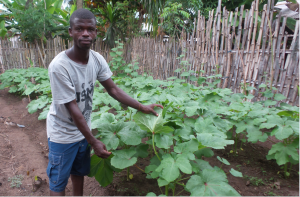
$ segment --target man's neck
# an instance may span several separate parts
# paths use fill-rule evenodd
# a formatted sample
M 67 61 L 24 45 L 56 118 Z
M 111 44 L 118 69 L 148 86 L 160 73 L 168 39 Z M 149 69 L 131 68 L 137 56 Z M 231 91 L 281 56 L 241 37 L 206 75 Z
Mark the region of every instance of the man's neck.
M 88 63 L 89 57 L 89 53 L 90 49 L 86 50 L 83 50 L 73 46 L 73 47 L 67 50 L 66 53 L 68 57 L 72 60 L 77 63 L 82 64 L 84 65 Z

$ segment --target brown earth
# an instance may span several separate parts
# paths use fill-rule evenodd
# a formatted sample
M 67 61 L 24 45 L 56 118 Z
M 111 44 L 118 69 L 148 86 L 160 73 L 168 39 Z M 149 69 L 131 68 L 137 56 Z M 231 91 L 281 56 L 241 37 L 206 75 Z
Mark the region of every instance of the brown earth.
M 29 114 L 26 108 L 29 100 L 9 93 L 7 89 L 0 91 L 0 116 L 5 117 L 7 122 L 14 122 L 26 127 L 21 129 L 17 126 L 6 125 L 4 122 L 0 122 L 0 196 L 49 196 L 48 179 L 46 173 L 46 169 L 48 161 L 48 149 L 46 131 L 46 120 L 38 121 L 38 113 Z M 229 166 L 223 165 L 222 168 L 228 175 L 229 184 L 233 187 L 243 196 L 299 196 L 299 166 L 294 166 L 290 179 L 284 179 L 282 171 L 275 161 L 268 161 L 265 157 L 271 145 L 269 142 L 255 144 L 247 143 L 242 145 L 242 151 L 239 144 L 237 157 L 230 153 L 233 147 L 229 146 L 224 150 L 215 150 L 215 156 L 205 159 L 213 166 L 221 166 L 221 163 L 215 158 L 218 156 L 225 158 L 232 164 Z M 133 174 L 133 178 L 129 183 L 126 179 L 126 172 L 125 170 L 120 173 L 115 173 L 113 183 L 103 189 L 94 178 L 85 177 L 84 196 L 111 196 L 115 195 L 120 196 L 142 196 L 152 191 L 157 194 L 162 194 L 157 184 L 156 180 L 150 180 L 145 178 L 146 174 L 132 166 L 129 171 Z M 15 177 L 17 175 L 23 175 L 22 185 L 19 188 L 10 186 L 9 178 Z M 228 173 L 231 168 L 241 171 L 245 178 L 237 178 Z M 137 166 L 143 170 L 148 163 L 147 159 L 138 160 Z M 70 179 L 66 189 L 66 195 L 72 195 L 72 185 Z M 37 185 L 33 178 L 36 176 L 40 177 L 41 184 Z M 185 190 L 179 195 L 190 195 Z M 182 191 L 182 188 L 178 188 L 175 193 L 176 194 Z M 160 189 L 164 192 L 164 187 Z M 248 179 L 252 179 L 251 183 Z

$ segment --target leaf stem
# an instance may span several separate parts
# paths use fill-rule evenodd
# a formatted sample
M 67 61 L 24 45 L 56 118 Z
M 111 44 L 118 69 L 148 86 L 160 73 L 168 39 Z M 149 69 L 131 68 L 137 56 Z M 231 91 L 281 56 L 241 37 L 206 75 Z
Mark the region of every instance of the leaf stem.
M 161 189 L 161 187 L 158 186 L 161 192 L 162 195 L 163 193 Z
M 277 144 L 275 142 L 269 139 L 266 139 L 269 141 L 275 144 Z
M 180 185 L 184 187 L 185 187 L 185 185 L 180 183 L 176 182 L 176 184 Z
M 156 151 L 154 143 L 154 132 L 152 135 L 152 141 L 153 149 L 156 155 L 160 161 L 161 161 L 161 160 L 157 152 Z
M 135 164 L 133 165 L 140 170 L 145 173 L 146 172 Z M 147 174 L 148 174 L 148 173 L 147 172 Z
M 184 189 L 182 190 L 178 193 L 174 196 L 177 196 L 184 191 L 186 190 Z
M 179 180 L 176 181 L 180 181 L 185 180 L 190 178 L 191 177 L 187 177 Z

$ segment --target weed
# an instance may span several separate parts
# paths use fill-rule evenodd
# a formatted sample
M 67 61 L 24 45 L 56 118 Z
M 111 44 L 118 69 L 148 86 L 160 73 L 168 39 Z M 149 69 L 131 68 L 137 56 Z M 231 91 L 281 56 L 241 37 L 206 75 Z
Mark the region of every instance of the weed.
M 18 188 L 22 185 L 23 175 L 15 175 L 14 177 L 10 177 L 8 178 L 8 182 L 10 182 L 10 187 L 16 187 Z
M 240 166 L 243 166 L 241 165 L 236 165 L 236 169 L 237 167 L 238 171 L 241 171 Z
M 264 177 L 265 175 L 266 177 L 267 172 L 262 168 L 261 169 Z
M 269 191 L 264 193 L 268 196 L 280 196 L 278 195 L 272 191 Z
M 256 186 L 265 185 L 265 184 L 262 179 L 256 178 L 258 177 L 253 177 L 245 175 L 245 179 L 246 177 L 250 182 L 251 184 Z
M 118 188 L 117 191 L 120 192 L 125 192 L 129 189 L 127 188 Z

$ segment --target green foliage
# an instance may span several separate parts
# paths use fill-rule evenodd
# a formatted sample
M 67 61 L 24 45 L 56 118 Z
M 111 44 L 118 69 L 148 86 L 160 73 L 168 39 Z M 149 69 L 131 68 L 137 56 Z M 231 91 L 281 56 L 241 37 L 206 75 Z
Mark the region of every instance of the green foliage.
M 37 40 L 54 37 L 55 35 L 59 35 L 65 38 L 69 38 L 67 30 L 69 25 L 69 16 L 67 10 L 61 10 L 63 0 L 49 0 L 45 1 L 41 0 L 35 0 L 27 5 L 27 1 L 23 0 L 16 0 L 12 1 L 4 0 L 0 0 L 0 1 L 5 7 L 0 15 L 0 22 L 5 21 L 6 27 L 9 30 L 13 33 L 21 32 L 21 38 L 25 40 L 30 42 L 34 42 L 34 40 Z M 4 28 L 3 31 L 0 30 L 3 34 Z
M 190 14 L 184 10 L 182 8 L 182 4 L 175 2 L 176 3 L 171 3 L 167 4 L 163 10 L 161 16 L 164 20 L 162 24 L 162 26 L 164 30 L 168 35 L 177 37 L 179 38 L 182 31 L 183 28 L 186 32 L 193 30 L 191 29 L 193 25 L 186 26 L 185 21 L 189 19 L 190 18 Z
M 149 179 L 156 179 L 159 187 L 166 186 L 174 191 L 175 186 L 182 187 L 193 195 L 239 195 L 229 184 L 222 169 L 222 164 L 231 165 L 226 159 L 218 157 L 221 167 L 213 167 L 206 161 L 202 160 L 202 156 L 211 157 L 214 149 L 223 149 L 228 145 L 233 144 L 236 153 L 239 135 L 247 136 L 248 142 L 266 141 L 269 136 L 275 136 L 280 142 L 273 145 L 267 156 L 267 159 L 274 159 L 279 165 L 283 165 L 286 177 L 290 174 L 287 168 L 287 164 L 295 165 L 299 163 L 299 156 L 297 152 L 299 145 L 299 108 L 282 103 L 279 107 L 267 107 L 264 102 L 249 102 L 245 100 L 251 95 L 235 94 L 229 89 L 223 89 L 217 88 L 220 75 L 211 76 L 198 78 L 198 86 L 187 83 L 183 80 L 170 79 L 165 81 L 155 80 L 151 76 L 131 75 L 134 65 L 120 64 L 118 68 L 124 68 L 123 72 L 113 77 L 114 82 L 129 95 L 145 105 L 155 103 L 161 103 L 165 109 L 155 108 L 159 116 L 138 112 L 130 107 L 123 109 L 121 105 L 109 96 L 102 86 L 95 86 L 93 101 L 92 128 L 97 128 L 96 138 L 100 138 L 109 151 L 113 153 L 109 159 L 102 159 L 92 156 L 90 176 L 94 176 L 102 186 L 106 186 L 112 182 L 113 173 L 127 168 L 127 179 L 130 180 L 129 166 L 134 166 L 140 158 L 146 158 L 149 154 L 154 155 L 150 160 L 149 165 L 143 170 Z M 28 106 L 29 111 L 32 112 L 45 107 L 39 117 L 45 117 L 51 99 L 51 91 L 47 74 L 47 70 L 38 68 L 31 68 L 24 70 L 9 70 L 0 76 L 1 83 L 0 88 L 10 87 L 10 92 L 28 95 L 39 95 L 39 100 L 33 101 Z M 275 95 L 267 90 L 264 95 L 271 101 L 279 101 L 285 98 L 281 95 Z M 112 51 L 117 59 L 112 61 L 121 62 L 121 47 Z M 233 176 L 242 177 L 241 173 L 231 168 L 230 172 Z M 182 176 L 191 175 L 186 185 L 182 185 Z M 227 138 L 232 130 L 235 130 L 234 140 Z M 116 111 L 115 115 L 107 112 L 112 108 Z M 145 144 L 140 141 L 147 136 L 148 140 Z M 209 82 L 210 77 L 216 81 Z M 35 83 L 30 82 L 33 76 Z
M 1 21 L 0 24 L 0 37 L 3 38 L 6 34 L 7 33 L 7 29 L 5 27 L 5 21 Z
M 27 106 L 29 113 L 33 113 L 40 109 L 45 109 L 41 113 L 38 119 L 46 119 L 49 108 L 52 101 L 52 97 L 50 83 L 48 76 L 48 70 L 41 68 L 31 67 L 27 69 L 14 69 L 8 70 L 4 73 L 0 75 L 0 81 L 3 83 L 0 85 L 0 89 L 9 88 L 9 93 L 16 93 L 16 94 L 29 96 L 33 98 L 38 97 L 36 100 L 32 100 Z
M 131 38 L 136 35 L 137 35 L 140 30 L 140 28 L 137 23 L 137 18 L 136 20 L 135 15 L 136 9 L 131 8 L 132 2 L 126 0 L 121 2 L 116 0 L 116 2 L 112 1 L 107 2 L 105 6 L 90 10 L 97 15 L 101 14 L 101 17 L 96 17 L 100 24 L 97 24 L 101 27 L 108 26 L 105 32 L 103 29 L 99 29 L 99 36 L 105 38 L 105 41 L 108 45 L 111 48 L 115 47 L 115 41 L 120 39 L 124 42 L 126 41 L 125 38 Z
M 233 188 L 228 184 L 228 180 L 226 178 L 226 174 L 221 170 L 217 168 L 213 168 L 215 169 L 203 169 L 202 171 L 195 175 L 191 176 L 191 178 L 187 183 L 186 188 L 190 193 L 191 191 L 191 196 L 240 196 L 240 194 Z
M 265 184 L 262 179 L 260 179 L 256 177 L 248 176 L 246 174 L 245 178 L 249 180 L 251 184 L 256 186 L 265 185 Z

